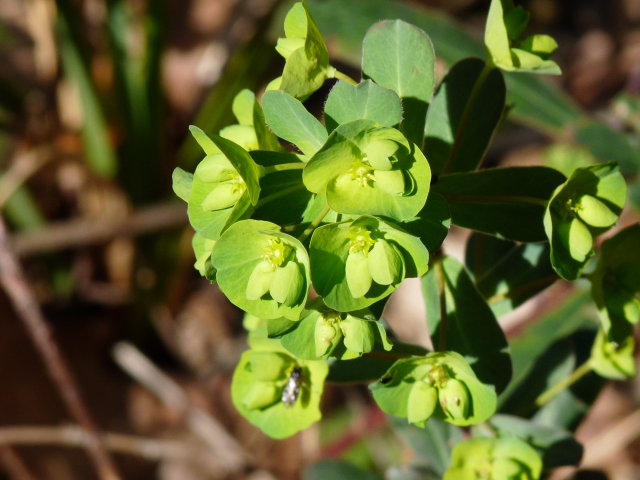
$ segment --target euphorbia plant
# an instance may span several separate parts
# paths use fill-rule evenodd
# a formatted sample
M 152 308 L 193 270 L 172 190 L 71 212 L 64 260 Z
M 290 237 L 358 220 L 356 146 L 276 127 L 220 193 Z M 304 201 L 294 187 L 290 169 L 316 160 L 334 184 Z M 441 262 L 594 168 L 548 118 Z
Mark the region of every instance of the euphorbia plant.
M 512 72 L 559 73 L 559 68 L 549 57 L 557 44 L 548 36 L 536 35 L 520 40 L 529 15 L 509 0 L 492 0 L 485 36 L 488 59 L 466 59 L 453 66 L 437 88 L 434 81 L 434 49 L 426 32 L 396 19 L 373 24 L 363 41 L 362 80 L 353 80 L 330 64 L 327 48 L 304 2 L 295 4 L 285 19 L 285 35 L 275 47 L 286 60 L 282 77 L 270 83 L 260 101 L 250 91 L 239 91 L 232 108 L 239 122 L 213 135 L 191 126 L 191 132 L 206 154 L 192 175 L 176 168 L 173 189 L 187 203 L 198 272 L 220 287 L 229 300 L 246 312 L 251 350 L 244 353 L 232 381 L 232 397 L 238 409 L 248 420 L 273 437 L 287 437 L 320 419 L 319 401 L 325 379 L 370 382 L 374 399 L 383 411 L 425 429 L 442 420 L 455 428 L 477 425 L 472 438 L 456 446 L 445 478 L 539 478 L 543 469 L 576 462 L 575 455 L 548 462 L 548 438 L 569 438 L 567 432 L 496 414 L 509 401 L 512 370 L 509 346 L 495 315 L 523 302 L 550 284 L 549 275 L 570 280 L 588 278 L 603 321 L 587 363 L 540 395 L 528 399 L 526 416 L 546 405 L 559 391 L 590 369 L 605 377 L 622 378 L 634 374 L 632 324 L 638 320 L 639 258 L 640 230 L 635 225 L 606 241 L 594 270 L 590 265 L 596 238 L 615 225 L 626 200 L 625 181 L 614 163 L 579 168 L 568 178 L 547 166 L 480 169 L 486 150 L 506 111 L 503 69 Z M 404 279 L 421 276 L 433 351 L 397 341 L 382 318 L 385 302 Z M 469 242 L 466 266 L 442 253 L 440 248 L 451 224 L 475 231 Z M 334 81 L 320 118 L 313 117 L 302 102 L 328 81 Z M 491 287 L 513 286 L 498 308 L 487 303 Z M 467 269 L 501 259 L 494 268 Z M 528 260 L 530 271 L 509 267 Z

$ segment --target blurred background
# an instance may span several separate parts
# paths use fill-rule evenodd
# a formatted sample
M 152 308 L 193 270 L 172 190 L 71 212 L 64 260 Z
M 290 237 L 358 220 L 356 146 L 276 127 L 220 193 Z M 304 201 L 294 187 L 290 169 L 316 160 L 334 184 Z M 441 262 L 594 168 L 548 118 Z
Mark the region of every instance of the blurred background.
M 102 432 L 111 432 L 108 443 L 124 479 L 302 479 L 303 468 L 322 458 L 343 458 L 378 474 L 420 455 L 407 446 L 372 403 L 365 387 L 326 386 L 323 422 L 289 440 L 272 441 L 240 418 L 231 404 L 228 387 L 233 368 L 246 345 L 239 311 L 194 270 L 186 208 L 171 192 L 171 172 L 177 165 L 191 172 L 203 154 L 186 129 L 190 123 L 213 132 L 232 122 L 231 99 L 242 87 L 258 91 L 282 69 L 283 61 L 272 49 L 291 1 L 275 0 L 1 0 L 0 5 L 0 207 L 10 230 L 10 239 L 56 341 L 75 376 L 88 409 Z M 637 178 L 640 158 L 640 0 L 527 0 L 520 3 L 532 13 L 530 32 L 552 34 L 561 46 L 555 56 L 565 75 L 541 80 L 514 74 L 507 79 L 513 116 L 493 142 L 486 164 L 548 164 L 565 171 L 597 161 L 617 160 L 631 184 L 630 201 L 620 225 L 637 222 L 640 200 Z M 4 292 L 0 303 L 0 479 L 97 479 L 71 418 Z M 361 41 L 369 25 L 383 18 L 402 18 L 424 28 L 434 41 L 440 78 L 453 62 L 470 55 L 483 56 L 481 42 L 488 0 L 429 0 L 405 2 L 386 0 L 308 0 L 309 7 L 326 39 L 335 64 L 357 76 Z M 577 433 L 585 445 L 585 471 L 563 470 L 554 478 L 640 479 L 640 419 L 636 411 L 640 397 L 637 381 L 607 385 Z M 425 338 L 422 300 L 409 285 L 392 299 L 389 315 L 403 338 Z M 551 315 L 572 292 L 559 281 L 542 295 L 502 321 L 512 337 L 542 315 Z M 463 236 L 453 231 L 445 248 L 460 251 Z

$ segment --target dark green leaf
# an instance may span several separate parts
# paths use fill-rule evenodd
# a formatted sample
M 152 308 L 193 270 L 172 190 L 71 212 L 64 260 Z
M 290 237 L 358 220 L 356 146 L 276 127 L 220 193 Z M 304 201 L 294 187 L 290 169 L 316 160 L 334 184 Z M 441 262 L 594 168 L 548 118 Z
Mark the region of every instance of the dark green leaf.
M 463 439 L 463 434 L 460 428 L 436 418 L 431 418 L 423 429 L 392 417 L 392 423 L 395 431 L 409 446 L 413 452 L 415 459 L 412 464 L 429 468 L 436 478 L 442 478 L 449 464 L 452 447 Z
M 383 480 L 383 477 L 377 474 L 363 470 L 351 464 L 344 461 L 332 460 L 323 460 L 307 467 L 304 471 L 303 476 L 303 480 L 325 480 L 329 479 L 362 480 Z
M 489 423 L 500 432 L 506 432 L 515 435 L 528 442 L 542 453 L 544 469 L 549 469 L 569 465 L 579 465 L 583 451 L 582 445 L 574 439 L 570 432 L 558 427 L 537 424 L 529 420 L 501 414 L 493 416 Z
M 448 233 L 451 225 L 451 218 L 447 203 L 442 196 L 432 192 L 430 192 L 427 198 L 427 202 L 416 218 L 403 223 L 403 228 L 414 235 L 418 236 L 430 252 L 434 252 L 438 250 L 442 244 Z
M 425 153 L 435 173 L 450 173 L 474 170 L 481 164 L 489 144 L 501 120 L 505 104 L 506 91 L 504 80 L 500 71 L 496 69 L 485 71 L 485 64 L 481 59 L 470 58 L 461 61 L 453 66 L 441 83 L 429 107 L 425 128 Z
M 542 241 L 546 238 L 542 222 L 546 205 L 553 192 L 566 178 L 560 173 L 547 167 L 508 167 L 510 168 L 491 169 L 474 172 L 453 174 L 443 176 L 432 186 L 432 190 L 444 196 L 449 205 L 453 224 L 508 239 L 526 242 Z
M 517 388 L 526 384 L 526 380 L 537 359 L 556 341 L 569 335 L 589 321 L 589 313 L 588 293 L 580 292 L 572 295 L 560 305 L 542 317 L 510 342 L 511 350 L 511 358 L 513 366 L 513 377 L 508 387 L 500 397 L 500 403 L 504 402 Z
M 493 313 L 473 284 L 469 276 L 462 265 L 451 257 L 445 257 L 423 277 L 423 290 L 427 311 L 427 321 L 433 344 L 438 351 L 453 350 L 465 356 L 481 381 L 495 386 L 499 393 L 505 388 L 511 377 L 511 361 L 509 357 L 507 341 Z
M 496 315 L 500 316 L 512 310 L 550 285 L 558 279 L 549 261 L 549 245 L 545 243 L 538 243 L 520 244 L 477 233 L 473 233 L 468 242 L 466 249 L 465 264 L 475 278 L 476 287 L 487 301 Z

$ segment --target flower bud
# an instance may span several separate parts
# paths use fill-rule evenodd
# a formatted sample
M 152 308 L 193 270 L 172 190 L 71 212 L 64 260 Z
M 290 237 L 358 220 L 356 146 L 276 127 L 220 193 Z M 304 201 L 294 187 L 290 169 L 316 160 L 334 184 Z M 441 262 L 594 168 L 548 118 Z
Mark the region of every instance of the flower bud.
M 289 261 L 282 267 L 277 267 L 272 277 L 269 292 L 271 296 L 276 302 L 290 306 L 294 304 L 300 295 L 303 283 L 303 279 L 298 264 L 294 261 Z
M 578 216 L 588 225 L 598 228 L 607 228 L 613 225 L 617 221 L 618 217 L 605 203 L 593 196 L 589 195 L 582 195 L 578 201 Z
M 375 242 L 373 247 L 368 253 L 368 264 L 372 279 L 377 283 L 381 285 L 389 285 L 398 281 L 402 274 L 402 258 L 394 247 L 385 240 L 381 239 Z
M 435 410 L 438 398 L 438 393 L 435 387 L 423 381 L 417 381 L 412 388 L 408 398 L 407 409 L 407 418 L 410 423 L 419 423 L 428 420 Z
M 354 298 L 361 298 L 371 289 L 372 278 L 367 257 L 363 251 L 355 252 L 349 253 L 346 260 L 345 271 L 347 283 L 349 289 Z
M 256 382 L 251 388 L 243 400 L 243 403 L 246 408 L 251 410 L 264 408 L 278 401 L 279 397 L 279 392 L 274 383 L 270 382 Z
M 275 272 L 275 268 L 272 263 L 266 260 L 261 260 L 254 268 L 249 278 L 245 293 L 247 300 L 258 300 L 267 293 L 270 289 Z
M 198 177 L 204 182 L 224 182 L 232 179 L 238 174 L 227 158 L 222 153 L 215 154 L 206 156 L 198 165 L 197 172 Z
M 278 38 L 276 46 L 276 50 L 282 57 L 286 59 L 296 50 L 304 47 L 305 42 L 305 38 Z
M 249 367 L 255 379 L 261 381 L 274 381 L 281 377 L 286 364 L 285 360 L 281 355 L 272 352 L 256 351 L 251 351 L 249 362 Z
M 379 188 L 387 193 L 394 195 L 401 195 L 405 193 L 406 187 L 403 172 L 400 170 L 376 170 L 374 173 L 375 185 Z
M 203 210 L 210 211 L 221 210 L 235 205 L 247 188 L 241 178 L 237 174 L 237 178 L 220 183 L 216 183 L 208 194 L 201 203 Z
M 446 415 L 454 419 L 465 418 L 469 415 L 470 398 L 466 387 L 463 383 L 456 379 L 450 378 L 439 391 L 439 398 L 441 406 Z
M 378 139 L 369 142 L 365 148 L 365 159 L 375 170 L 391 170 L 392 166 L 390 159 L 398 149 L 399 145 L 392 140 Z
M 314 333 L 315 347 L 315 352 L 318 357 L 324 355 L 334 342 L 338 336 L 342 337 L 340 330 L 335 328 L 335 322 L 322 316 L 320 316 L 317 321 Z
M 573 218 L 570 222 L 563 222 L 558 225 L 558 234 L 568 251 L 571 257 L 576 261 L 581 262 L 585 260 L 591 251 L 593 246 L 593 240 L 590 232 L 583 222 L 577 218 Z

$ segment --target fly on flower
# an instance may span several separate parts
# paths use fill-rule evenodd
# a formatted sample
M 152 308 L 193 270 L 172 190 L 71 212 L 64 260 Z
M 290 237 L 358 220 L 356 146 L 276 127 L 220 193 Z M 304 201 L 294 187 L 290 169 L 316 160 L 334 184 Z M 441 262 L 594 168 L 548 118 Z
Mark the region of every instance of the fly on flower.
M 292 371 L 283 389 L 281 396 L 281 402 L 289 406 L 293 405 L 296 401 L 299 396 L 302 382 L 302 372 L 299 367 L 295 367 Z

